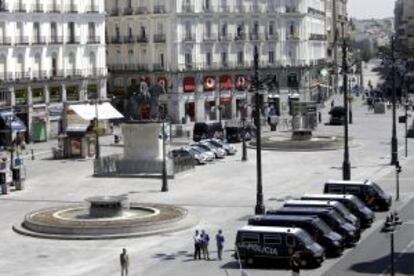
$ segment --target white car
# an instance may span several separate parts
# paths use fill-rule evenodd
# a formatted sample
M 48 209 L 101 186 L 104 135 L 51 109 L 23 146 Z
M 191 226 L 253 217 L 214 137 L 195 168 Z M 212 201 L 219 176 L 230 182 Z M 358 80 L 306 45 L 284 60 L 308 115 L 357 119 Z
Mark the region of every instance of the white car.
M 226 151 L 227 155 L 232 155 L 236 154 L 237 150 L 237 148 L 233 145 L 228 144 L 219 139 L 208 139 L 210 140 L 206 140 L 214 146 L 224 149 Z

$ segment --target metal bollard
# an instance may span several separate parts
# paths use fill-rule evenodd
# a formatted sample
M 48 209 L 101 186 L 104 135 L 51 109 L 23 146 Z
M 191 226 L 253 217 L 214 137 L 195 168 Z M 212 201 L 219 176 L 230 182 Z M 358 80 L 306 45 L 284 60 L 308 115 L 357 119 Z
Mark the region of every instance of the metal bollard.
M 34 149 L 31 149 L 31 160 L 35 160 L 34 151 Z

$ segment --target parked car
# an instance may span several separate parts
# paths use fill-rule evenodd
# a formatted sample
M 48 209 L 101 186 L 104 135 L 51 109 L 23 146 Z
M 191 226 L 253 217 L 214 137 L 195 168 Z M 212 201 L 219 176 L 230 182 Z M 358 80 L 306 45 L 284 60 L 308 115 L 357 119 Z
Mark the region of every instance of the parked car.
M 379 185 L 374 182 L 368 180 L 362 181 L 356 181 L 330 180 L 325 183 L 324 188 L 324 193 L 335 194 L 352 194 L 358 197 L 362 201 L 369 207 L 377 211 L 385 211 L 389 210 L 392 204 L 392 198 L 390 194 L 385 193 Z
M 226 151 L 227 155 L 232 155 L 236 154 L 237 150 L 237 148 L 233 145 L 228 144 L 219 139 L 213 139 L 215 138 L 207 140 L 207 141 L 214 146 L 224 149 Z
M 236 237 L 236 257 L 250 265 L 259 259 L 266 260 L 273 262 L 276 260 L 289 260 L 294 253 L 301 252 L 301 266 L 319 266 L 324 260 L 325 256 L 325 252 L 323 248 L 311 238 L 307 232 L 300 228 L 276 227 L 254 226 L 248 225 L 238 229 Z
M 207 160 L 206 156 L 195 151 L 190 148 L 181 148 L 179 149 L 175 149 L 170 152 L 174 158 L 174 156 L 180 156 L 189 155 L 196 161 L 198 165 L 205 164 Z
M 200 147 L 205 149 L 205 150 L 213 152 L 215 156 L 215 158 L 220 159 L 224 158 L 226 155 L 226 154 L 225 150 L 214 146 L 204 141 L 202 141 L 196 144 L 196 145 Z
M 206 148 L 201 147 L 198 145 L 193 145 L 190 147 L 200 153 L 204 154 L 206 156 L 206 160 L 209 161 L 213 161 L 215 158 L 215 153 L 209 150 L 204 149 Z
M 221 124 L 222 123 L 214 122 L 216 123 L 212 123 L 198 122 L 200 123 L 195 123 L 193 131 L 193 139 L 196 143 L 204 139 L 217 138 L 224 138 L 224 130 Z
M 243 139 L 243 134 L 244 136 L 246 141 L 252 140 L 250 139 L 255 136 L 255 127 L 249 124 L 244 127 L 244 129 L 242 125 L 232 126 L 226 126 L 225 131 L 226 129 L 226 140 L 230 143 L 237 143 L 242 141 Z

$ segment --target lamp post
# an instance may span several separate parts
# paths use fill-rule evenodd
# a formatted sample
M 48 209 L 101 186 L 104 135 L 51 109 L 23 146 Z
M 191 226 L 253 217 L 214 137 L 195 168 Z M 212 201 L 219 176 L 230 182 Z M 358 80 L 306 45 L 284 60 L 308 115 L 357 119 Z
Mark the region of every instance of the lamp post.
M 92 102 L 95 106 L 95 159 L 99 159 L 100 157 L 100 148 L 99 133 L 99 129 L 98 107 L 98 103 L 99 103 L 98 99 L 96 99 Z
M 165 127 L 166 115 L 164 110 L 163 109 L 162 118 L 162 151 L 163 149 L 162 156 L 162 185 L 161 192 L 168 192 L 168 183 L 167 166 L 166 161 L 167 163 L 166 156 L 166 146 L 165 131 Z
M 381 230 L 381 232 L 390 234 L 390 269 L 391 267 L 390 275 L 393 276 L 395 275 L 395 271 L 394 252 L 394 234 L 397 229 L 398 226 L 402 225 L 402 222 L 399 217 L 397 212 L 394 212 L 387 216 L 386 220 Z
M 398 161 L 398 142 L 397 138 L 396 121 L 396 94 L 395 73 L 395 38 L 396 37 L 392 36 L 391 41 L 391 48 L 392 76 L 392 128 L 391 149 L 391 165 L 395 165 Z
M 395 165 L 396 175 L 396 201 L 399 201 L 400 196 L 399 181 L 400 183 L 399 179 L 399 176 L 402 171 L 402 167 L 400 165 L 398 160 Z
M 242 161 L 247 161 L 247 154 L 246 137 L 246 118 L 242 118 L 243 135 L 242 136 Z
M 257 184 L 257 188 L 255 214 L 257 215 L 265 213 L 265 208 L 263 200 L 263 191 L 262 176 L 261 153 L 261 124 L 260 120 L 261 114 L 261 107 L 260 92 L 259 92 L 261 85 L 260 83 L 258 70 L 259 64 L 259 55 L 257 45 L 254 48 L 254 67 L 253 84 L 255 91 L 255 108 L 254 112 L 255 117 L 254 121 L 256 122 L 256 156 Z
M 408 111 L 409 105 L 407 100 L 404 106 L 405 110 L 405 156 L 407 159 L 408 155 Z
M 343 80 L 343 91 L 344 89 L 343 97 L 345 113 L 344 128 L 344 157 L 343 164 L 342 168 L 343 180 L 351 180 L 351 167 L 349 159 L 349 155 L 348 122 L 348 86 L 347 88 L 348 80 L 348 73 L 347 50 L 347 46 L 345 37 L 344 22 L 341 23 L 343 44 L 342 45 L 342 60 Z

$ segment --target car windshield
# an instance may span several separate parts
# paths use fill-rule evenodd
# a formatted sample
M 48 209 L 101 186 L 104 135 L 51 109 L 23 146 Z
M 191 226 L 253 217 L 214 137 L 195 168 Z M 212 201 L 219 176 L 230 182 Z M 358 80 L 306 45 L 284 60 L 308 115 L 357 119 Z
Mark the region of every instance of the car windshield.
M 315 225 L 325 234 L 329 233 L 331 230 L 329 226 L 322 220 L 319 219 Z
M 381 187 L 379 187 L 376 183 L 372 182 L 371 185 L 380 195 L 384 195 L 385 194 Z
M 213 144 L 209 141 L 210 142 L 206 142 L 206 146 L 208 147 L 215 148 L 219 148 Z
M 338 212 L 334 210 L 333 209 L 331 213 L 330 213 L 335 219 L 337 221 L 342 224 L 346 223 L 346 222 L 340 214 L 338 214 Z
M 210 151 L 210 149 L 207 145 L 201 144 L 197 146 L 205 150 Z
M 364 203 L 357 197 L 354 197 L 354 195 L 351 199 L 351 201 L 357 205 L 359 209 L 360 208 L 361 209 L 365 207 Z
M 200 152 L 201 153 L 203 153 L 207 151 L 207 149 L 206 151 L 203 147 L 199 146 L 197 146 L 194 148 L 193 149 Z
M 188 150 L 190 153 L 196 155 L 194 154 L 199 154 L 201 153 L 197 150 L 192 148 Z
M 298 234 L 298 238 L 306 245 L 312 245 L 314 242 L 312 238 L 304 231 L 299 231 Z
M 339 202 L 338 201 L 335 205 L 335 206 L 339 211 L 341 213 L 345 216 L 349 216 L 350 214 L 349 210 L 341 203 Z

